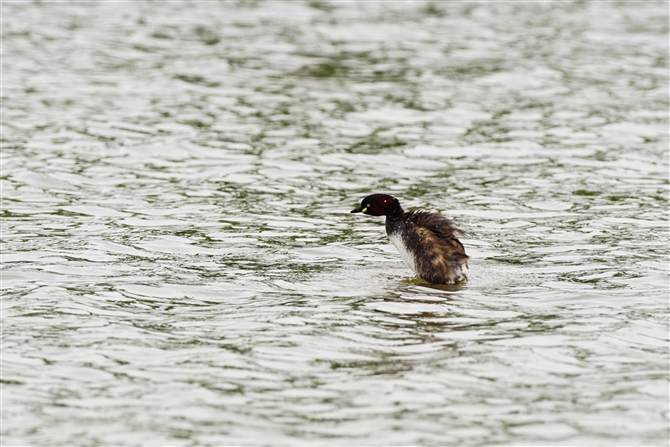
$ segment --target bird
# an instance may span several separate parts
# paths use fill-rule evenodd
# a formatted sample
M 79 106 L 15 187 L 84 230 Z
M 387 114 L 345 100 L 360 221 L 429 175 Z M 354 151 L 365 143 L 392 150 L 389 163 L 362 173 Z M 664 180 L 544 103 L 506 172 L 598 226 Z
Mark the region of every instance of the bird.
M 385 226 L 387 235 L 408 267 L 419 277 L 432 284 L 454 284 L 467 281 L 468 257 L 462 244 L 456 236 L 465 235 L 463 231 L 455 227 L 451 220 L 439 214 L 420 210 L 404 211 L 398 199 L 390 195 L 377 193 L 366 196 L 357 208 L 353 209 L 351 213 L 361 213 L 374 216 L 386 216 Z

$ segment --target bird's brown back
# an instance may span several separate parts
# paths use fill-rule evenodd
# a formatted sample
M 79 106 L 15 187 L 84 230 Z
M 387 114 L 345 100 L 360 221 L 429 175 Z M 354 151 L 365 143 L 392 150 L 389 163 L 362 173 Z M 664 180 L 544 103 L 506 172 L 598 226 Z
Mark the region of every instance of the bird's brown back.
M 454 227 L 452 222 L 447 218 L 438 214 L 430 213 L 423 211 L 410 211 L 405 214 L 405 225 L 407 232 L 407 246 L 415 251 L 417 274 L 429 282 L 439 284 L 454 283 L 466 278 L 462 268 L 467 268 L 467 256 L 463 246 L 456 236 L 458 234 L 464 234 L 461 230 Z

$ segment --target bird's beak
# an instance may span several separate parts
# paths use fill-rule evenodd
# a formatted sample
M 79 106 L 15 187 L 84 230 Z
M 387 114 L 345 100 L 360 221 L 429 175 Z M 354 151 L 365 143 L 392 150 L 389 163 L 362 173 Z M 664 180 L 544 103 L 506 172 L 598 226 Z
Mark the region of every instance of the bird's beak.
M 363 210 L 362 206 L 360 206 L 350 212 L 353 213 L 358 213 L 363 211 Z

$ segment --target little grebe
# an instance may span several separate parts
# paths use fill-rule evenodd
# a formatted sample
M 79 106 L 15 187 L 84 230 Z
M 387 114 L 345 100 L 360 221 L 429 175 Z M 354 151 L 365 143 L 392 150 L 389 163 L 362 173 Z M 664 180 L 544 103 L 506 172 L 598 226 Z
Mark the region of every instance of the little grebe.
M 467 280 L 466 274 L 468 257 L 461 242 L 457 239 L 456 234 L 464 234 L 461 230 L 455 228 L 450 220 L 438 214 L 425 211 L 404 211 L 397 198 L 384 194 L 373 194 L 364 198 L 359 206 L 350 213 L 362 213 L 374 216 L 386 216 L 386 231 L 390 240 L 397 249 L 405 263 L 421 278 L 433 284 L 453 284 Z

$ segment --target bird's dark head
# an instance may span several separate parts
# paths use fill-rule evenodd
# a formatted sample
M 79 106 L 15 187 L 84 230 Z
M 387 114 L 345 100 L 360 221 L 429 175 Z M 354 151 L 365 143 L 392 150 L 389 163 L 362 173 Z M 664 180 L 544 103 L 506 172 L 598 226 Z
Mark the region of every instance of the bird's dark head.
M 361 212 L 368 215 L 377 216 L 396 214 L 399 214 L 403 212 L 398 200 L 394 197 L 386 194 L 372 194 L 363 199 L 360 206 L 351 211 L 351 213 L 356 213 Z

